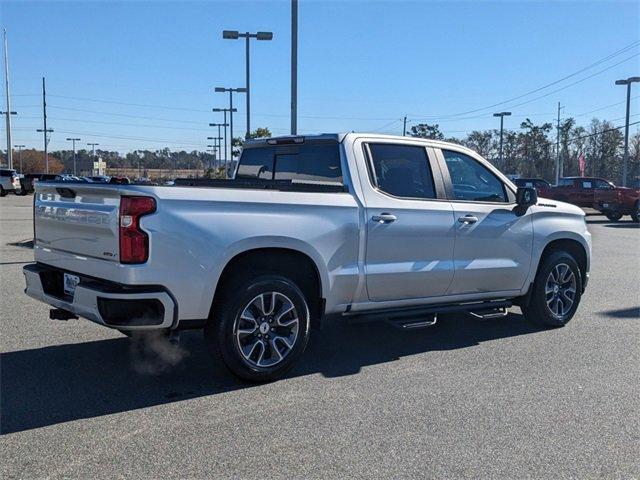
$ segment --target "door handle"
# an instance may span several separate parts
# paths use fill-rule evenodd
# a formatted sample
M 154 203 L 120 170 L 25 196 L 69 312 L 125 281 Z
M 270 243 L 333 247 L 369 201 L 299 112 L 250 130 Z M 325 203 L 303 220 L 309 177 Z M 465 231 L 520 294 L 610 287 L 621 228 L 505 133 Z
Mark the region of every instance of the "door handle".
M 478 218 L 477 217 L 470 214 L 458 218 L 458 222 L 466 224 L 472 224 L 478 222 Z
M 372 220 L 381 224 L 390 223 L 391 223 L 398 219 L 395 215 L 387 213 L 380 213 L 382 214 L 372 216 Z

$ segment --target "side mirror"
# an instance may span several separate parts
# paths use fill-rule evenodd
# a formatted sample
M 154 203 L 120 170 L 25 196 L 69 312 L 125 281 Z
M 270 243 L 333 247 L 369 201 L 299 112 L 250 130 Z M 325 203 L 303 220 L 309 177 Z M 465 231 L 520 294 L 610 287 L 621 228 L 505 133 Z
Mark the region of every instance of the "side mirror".
M 523 207 L 528 207 L 536 204 L 538 199 L 537 192 L 536 188 L 530 187 L 518 187 L 516 194 L 516 202 L 518 206 Z

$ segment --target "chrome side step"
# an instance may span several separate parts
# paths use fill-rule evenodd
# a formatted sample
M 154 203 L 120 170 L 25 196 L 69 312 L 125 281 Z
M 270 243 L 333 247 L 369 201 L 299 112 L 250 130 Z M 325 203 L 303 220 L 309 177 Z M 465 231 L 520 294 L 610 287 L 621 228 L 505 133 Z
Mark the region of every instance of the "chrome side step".
M 395 327 L 402 329 L 412 329 L 427 328 L 433 326 L 437 323 L 437 313 L 434 313 L 431 320 L 417 320 L 414 318 L 402 318 L 388 319 L 387 322 Z
M 467 313 L 474 317 L 479 319 L 484 320 L 499 318 L 506 317 L 509 313 L 506 308 L 502 307 L 501 308 L 489 309 L 473 311 L 471 310 L 467 311 Z

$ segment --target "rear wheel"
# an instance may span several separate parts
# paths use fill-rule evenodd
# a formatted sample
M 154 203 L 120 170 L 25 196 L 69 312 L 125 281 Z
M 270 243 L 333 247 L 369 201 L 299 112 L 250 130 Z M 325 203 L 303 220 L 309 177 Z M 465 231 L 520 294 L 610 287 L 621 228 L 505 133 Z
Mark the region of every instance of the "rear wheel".
M 622 217 L 623 216 L 621 213 L 617 212 L 610 212 L 605 214 L 608 219 L 613 222 L 615 222 L 619 221 Z
M 636 223 L 640 223 L 640 201 L 637 201 L 634 206 L 633 211 L 632 209 L 631 216 L 632 220 Z
M 308 301 L 296 284 L 289 279 L 278 275 L 265 275 L 242 282 L 234 288 L 221 293 L 222 298 L 214 307 L 214 312 L 205 329 L 205 338 L 214 357 L 221 359 L 234 374 L 246 380 L 259 382 L 274 380 L 285 374 L 294 364 L 306 347 L 310 331 L 310 311 Z
M 7 191 L 1 186 L 0 187 L 0 197 L 3 197 L 7 195 Z
M 521 308 L 525 317 L 532 322 L 551 327 L 561 327 L 570 321 L 574 315 L 580 302 L 582 289 L 582 277 L 576 261 L 572 255 L 564 251 L 556 251 L 547 256 L 539 267 L 534 283 L 531 297 L 528 305 Z

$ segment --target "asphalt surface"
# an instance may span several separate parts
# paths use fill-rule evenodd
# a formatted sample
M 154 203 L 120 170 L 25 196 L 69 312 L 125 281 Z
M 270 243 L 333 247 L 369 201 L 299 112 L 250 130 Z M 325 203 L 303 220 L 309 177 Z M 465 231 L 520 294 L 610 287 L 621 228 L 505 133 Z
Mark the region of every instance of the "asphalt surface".
M 436 327 L 404 333 L 384 324 L 352 325 L 332 323 L 315 332 L 299 365 L 282 381 L 258 386 L 240 382 L 208 358 L 199 332 L 184 334 L 179 349 L 152 356 L 140 354 L 134 343 L 117 332 L 83 321 L 49 321 L 47 307 L 23 295 L 22 265 L 32 260 L 31 196 L 0 198 L 1 346 L 1 448 L 0 475 L 3 479 L 55 477 L 90 478 L 549 478 L 640 478 L 640 229 L 627 219 L 614 224 L 599 216 L 588 217 L 595 247 L 589 287 L 575 319 L 563 329 L 543 330 L 526 323 L 516 308 L 508 318 L 479 321 L 460 315 L 443 317 Z

